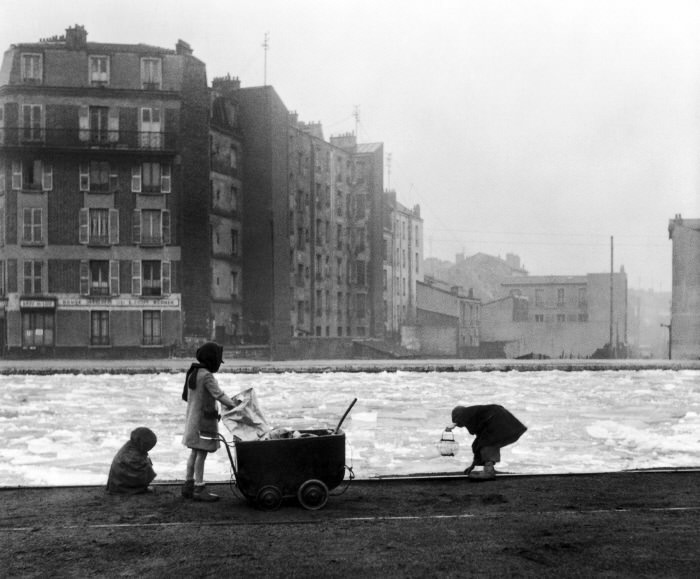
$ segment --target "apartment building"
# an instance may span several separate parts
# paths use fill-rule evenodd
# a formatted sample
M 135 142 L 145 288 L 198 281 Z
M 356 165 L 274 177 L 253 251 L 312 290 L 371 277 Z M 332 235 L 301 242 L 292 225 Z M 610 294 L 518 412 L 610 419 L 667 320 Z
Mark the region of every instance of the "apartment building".
M 418 204 L 411 209 L 398 202 L 395 191 L 386 191 L 384 195 L 383 260 L 383 309 L 385 313 L 385 333 L 388 338 L 400 339 L 401 328 L 405 325 L 414 325 L 416 320 L 417 283 L 423 281 L 423 222 Z
M 185 325 L 194 336 L 207 334 L 211 314 L 208 300 L 210 280 L 209 246 L 210 232 L 201 226 L 207 222 L 210 177 L 208 157 L 210 104 L 204 63 L 193 57 L 191 48 L 180 40 L 174 50 L 140 44 L 132 45 L 87 42 L 87 30 L 76 24 L 63 35 L 32 43 L 14 44 L 6 51 L 0 70 L 0 336 L 2 351 L 9 353 L 96 356 L 161 354 L 183 335 L 183 311 L 187 309 Z
M 489 343 L 501 343 L 504 356 L 513 358 L 532 355 L 554 358 L 567 357 L 582 358 L 596 356 L 624 357 L 627 344 L 627 276 L 622 270 L 613 274 L 603 273 L 578 276 L 531 276 L 515 277 L 502 282 L 504 296 L 483 304 L 481 318 L 481 341 L 484 348 Z

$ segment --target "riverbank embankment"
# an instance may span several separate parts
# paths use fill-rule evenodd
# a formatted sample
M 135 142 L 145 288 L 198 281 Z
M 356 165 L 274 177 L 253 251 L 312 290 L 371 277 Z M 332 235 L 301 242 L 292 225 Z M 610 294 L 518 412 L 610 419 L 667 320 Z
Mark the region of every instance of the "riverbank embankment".
M 601 360 L 579 359 L 534 360 L 487 359 L 481 360 L 446 359 L 326 360 L 261 361 L 257 360 L 229 359 L 221 366 L 220 373 L 316 373 L 335 372 L 366 373 L 389 372 L 502 372 L 514 371 L 523 372 L 556 370 L 569 372 L 582 371 L 696 370 L 700 370 L 700 360 Z M 76 359 L 0 360 L 0 375 L 34 374 L 38 375 L 57 374 L 103 374 L 184 373 L 192 360 L 183 358 L 161 359 L 96 360 Z

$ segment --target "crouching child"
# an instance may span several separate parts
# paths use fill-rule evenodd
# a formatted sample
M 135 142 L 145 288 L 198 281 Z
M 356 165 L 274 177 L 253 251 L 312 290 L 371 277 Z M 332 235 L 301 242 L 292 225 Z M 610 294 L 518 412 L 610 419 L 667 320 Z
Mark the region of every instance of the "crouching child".
M 451 429 L 455 427 L 466 427 L 469 433 L 476 436 L 472 444 L 473 458 L 472 464 L 465 469 L 464 473 L 468 475 L 471 480 L 493 480 L 496 475 L 494 464 L 500 461 L 500 449 L 517 441 L 527 429 L 515 416 L 502 406 L 495 404 L 490 405 L 458 406 L 452 410 L 452 417 L 453 425 L 447 429 Z M 475 466 L 484 466 L 482 471 L 474 471 Z
M 149 485 L 156 476 L 148 453 L 156 444 L 157 438 L 154 432 L 145 427 L 139 427 L 131 432 L 130 440 L 125 443 L 117 453 L 112 462 L 108 477 L 107 490 L 110 494 L 137 494 L 150 492 Z

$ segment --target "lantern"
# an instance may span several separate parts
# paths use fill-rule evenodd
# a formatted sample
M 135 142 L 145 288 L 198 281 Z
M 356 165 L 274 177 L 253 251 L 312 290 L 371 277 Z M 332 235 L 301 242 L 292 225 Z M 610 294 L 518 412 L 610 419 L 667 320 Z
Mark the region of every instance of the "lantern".
M 441 456 L 454 456 L 458 453 L 459 445 L 454 436 L 452 429 L 446 428 L 443 432 L 441 437 L 436 446 Z

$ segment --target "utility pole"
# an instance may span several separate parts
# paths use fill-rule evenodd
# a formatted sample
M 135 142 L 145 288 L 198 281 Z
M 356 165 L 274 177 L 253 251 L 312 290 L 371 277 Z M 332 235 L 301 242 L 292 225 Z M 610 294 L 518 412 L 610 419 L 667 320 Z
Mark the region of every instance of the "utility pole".
M 267 86 L 267 55 L 269 47 L 269 34 L 267 31 L 264 36 L 264 41 L 262 45 L 264 49 L 264 81 L 263 86 Z
M 360 119 L 360 109 L 359 105 L 355 105 L 353 113 L 353 116 L 355 120 L 355 135 L 357 139 Z
M 613 344 L 613 317 L 614 313 L 613 304 L 613 286 L 614 264 L 613 260 L 614 252 L 614 240 L 612 235 L 610 241 L 610 313 L 609 336 L 609 357 L 614 359 L 615 355 Z

